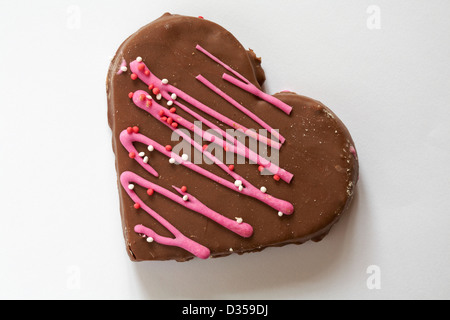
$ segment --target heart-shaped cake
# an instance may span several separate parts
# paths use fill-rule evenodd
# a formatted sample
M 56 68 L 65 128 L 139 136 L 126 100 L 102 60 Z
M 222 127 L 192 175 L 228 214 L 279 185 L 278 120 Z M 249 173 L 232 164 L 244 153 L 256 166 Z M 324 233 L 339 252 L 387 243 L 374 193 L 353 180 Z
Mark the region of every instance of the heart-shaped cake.
M 110 66 L 107 81 L 108 116 L 116 162 L 123 229 L 127 250 L 131 261 L 170 260 L 184 261 L 197 257 L 201 259 L 259 251 L 267 247 L 321 240 L 349 207 L 358 177 L 358 161 L 354 143 L 347 129 L 334 113 L 319 101 L 286 91 L 271 95 L 260 89 L 266 78 L 259 59 L 252 50 L 246 50 L 231 33 L 215 23 L 202 18 L 173 15 L 167 13 L 130 36 L 119 48 Z

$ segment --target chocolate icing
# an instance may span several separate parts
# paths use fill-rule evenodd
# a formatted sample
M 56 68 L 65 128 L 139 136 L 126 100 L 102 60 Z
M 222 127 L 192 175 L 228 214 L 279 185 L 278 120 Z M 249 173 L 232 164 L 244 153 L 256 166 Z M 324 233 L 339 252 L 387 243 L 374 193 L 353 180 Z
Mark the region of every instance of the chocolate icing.
M 199 44 L 242 75 L 259 89 L 265 80 L 260 58 L 251 50 L 246 50 L 230 32 L 208 20 L 167 13 L 130 36 L 119 48 L 111 64 L 107 79 L 108 121 L 112 131 L 112 141 L 118 176 L 125 171 L 132 171 L 140 176 L 169 190 L 174 186 L 188 186 L 188 191 L 208 207 L 230 219 L 241 218 L 253 227 L 255 233 L 249 238 L 241 237 L 207 218 L 157 194 L 148 197 L 145 189 L 137 186 L 135 192 L 150 207 L 171 223 L 187 237 L 210 249 L 212 257 L 226 256 L 232 252 L 239 253 L 258 251 L 266 247 L 321 240 L 349 207 L 358 177 L 358 163 L 353 141 L 347 129 L 334 113 L 319 101 L 290 92 L 276 93 L 275 97 L 293 107 L 292 112 L 288 115 L 266 102 L 221 79 L 225 70 L 194 48 Z M 273 209 L 261 202 L 228 189 L 183 166 L 169 164 L 165 155 L 152 152 L 149 162 L 160 174 L 157 179 L 131 158 L 119 140 L 120 132 L 131 126 L 138 126 L 141 134 L 157 141 L 162 145 L 175 144 L 170 140 L 172 131 L 150 115 L 137 107 L 128 96 L 129 92 L 149 89 L 143 82 L 130 80 L 130 72 L 117 73 L 124 60 L 128 63 L 141 56 L 151 72 L 161 78 L 167 78 L 170 83 L 217 111 L 249 128 L 259 128 L 253 121 L 203 85 L 195 77 L 201 74 L 221 89 L 279 131 L 286 139 L 280 151 L 280 166 L 295 175 L 291 182 L 276 181 L 269 175 L 260 175 L 255 164 L 235 164 L 235 171 L 256 186 L 265 186 L 270 194 L 293 204 L 295 209 L 293 214 L 279 217 Z M 172 237 L 171 233 L 144 211 L 136 208 L 118 178 L 122 223 L 127 250 L 131 260 L 169 260 L 186 261 L 194 256 L 181 248 L 149 242 L 133 230 L 136 225 L 145 225 L 163 236 Z M 215 165 L 201 164 L 201 167 L 221 177 L 232 180 Z M 207 114 L 192 107 L 198 113 L 223 129 L 228 128 Z M 190 115 L 177 108 L 177 114 L 194 121 Z M 146 146 L 136 144 L 137 149 L 145 152 Z

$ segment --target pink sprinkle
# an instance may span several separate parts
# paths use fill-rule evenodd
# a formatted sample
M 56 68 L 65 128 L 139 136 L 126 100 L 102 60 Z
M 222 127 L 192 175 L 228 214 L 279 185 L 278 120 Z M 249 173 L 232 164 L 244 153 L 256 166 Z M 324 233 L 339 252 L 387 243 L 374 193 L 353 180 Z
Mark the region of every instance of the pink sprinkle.
M 182 192 L 186 192 L 187 191 L 187 187 L 186 186 L 182 186 L 181 189 Z

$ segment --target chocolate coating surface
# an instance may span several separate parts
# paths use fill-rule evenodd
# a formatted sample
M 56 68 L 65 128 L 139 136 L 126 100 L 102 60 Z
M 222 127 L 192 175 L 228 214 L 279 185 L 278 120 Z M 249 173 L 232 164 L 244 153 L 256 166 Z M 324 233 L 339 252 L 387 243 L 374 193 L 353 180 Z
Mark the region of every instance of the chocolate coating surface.
M 223 80 L 224 68 L 194 49 L 199 44 L 242 75 L 259 88 L 266 79 L 259 59 L 252 50 L 247 51 L 231 33 L 213 22 L 198 18 L 166 14 L 131 35 L 120 47 L 111 64 L 107 79 L 108 119 L 112 132 L 112 141 L 118 175 L 125 171 L 131 171 L 150 181 L 170 190 L 172 185 L 188 187 L 190 193 L 210 208 L 232 219 L 239 217 L 254 227 L 254 234 L 249 238 L 241 237 L 203 216 L 171 201 L 158 194 L 148 197 L 144 188 L 137 188 L 136 193 L 153 209 L 180 230 L 183 234 L 209 248 L 213 257 L 261 250 L 266 247 L 320 240 L 347 209 L 351 201 L 358 176 L 358 164 L 353 141 L 347 129 L 334 113 L 319 101 L 289 92 L 278 93 L 274 96 L 293 107 L 291 114 L 287 115 L 270 104 Z M 260 175 L 255 164 L 235 164 L 235 171 L 256 186 L 265 186 L 271 195 L 293 203 L 295 210 L 293 214 L 279 217 L 273 209 L 262 202 L 228 189 L 180 165 L 170 165 L 165 156 L 152 152 L 150 159 L 151 164 L 161 175 L 156 179 L 131 158 L 119 140 L 120 132 L 131 126 L 139 126 L 140 132 L 163 145 L 174 144 L 171 140 L 172 131 L 149 114 L 135 106 L 128 96 L 129 92 L 149 89 L 143 82 L 130 80 L 130 71 L 117 74 L 123 59 L 128 63 L 140 56 L 153 73 L 217 111 L 249 128 L 261 128 L 253 121 L 195 79 L 200 73 L 221 89 L 279 131 L 287 139 L 280 151 L 280 167 L 294 174 L 292 182 L 275 181 L 270 175 Z M 194 255 L 180 248 L 149 242 L 133 230 L 135 225 L 142 224 L 167 237 L 172 235 L 146 212 L 133 208 L 134 203 L 128 196 L 119 182 L 122 224 L 128 253 L 131 260 L 190 260 Z M 200 164 L 204 168 L 220 176 L 234 180 L 214 165 Z M 206 114 L 192 107 L 197 112 L 223 129 L 229 128 Z M 194 118 L 179 109 L 177 113 L 193 122 Z M 138 149 L 145 151 L 146 146 L 137 144 Z

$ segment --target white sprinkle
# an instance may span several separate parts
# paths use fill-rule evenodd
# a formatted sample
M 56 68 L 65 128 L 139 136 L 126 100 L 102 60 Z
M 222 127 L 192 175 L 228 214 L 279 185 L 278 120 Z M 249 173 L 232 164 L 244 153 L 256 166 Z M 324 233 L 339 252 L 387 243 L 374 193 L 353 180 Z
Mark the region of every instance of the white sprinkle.
M 233 252 L 233 248 L 229 248 L 229 251 L 232 252 Z
M 143 61 L 142 57 L 137 57 L 136 60 L 138 62 L 142 62 Z
M 185 201 L 188 201 L 189 198 L 188 195 L 184 195 L 182 199 Z
M 151 95 L 147 95 L 146 97 L 148 100 L 152 100 L 152 99 Z
M 121 71 L 125 72 L 129 69 L 125 66 L 121 66 L 120 69 Z
M 172 93 L 171 96 L 172 99 L 175 100 L 177 99 L 177 95 L 174 93 Z
M 162 79 L 161 82 L 163 84 L 168 84 L 169 80 L 168 82 L 168 79 Z
M 174 105 L 173 104 L 173 101 L 169 100 L 168 102 L 167 100 L 167 105 L 170 106 Z
M 239 191 L 242 191 L 244 187 L 241 185 L 238 187 Z
M 283 212 L 279 211 L 278 214 L 279 217 L 283 216 Z
M 146 156 L 143 158 L 143 162 L 145 163 L 148 163 L 149 159 L 148 156 Z
M 129 184 L 128 187 L 128 189 L 133 190 L 135 186 L 133 185 L 135 184 Z
M 145 155 L 145 153 L 144 152 L 140 152 L 139 155 L 140 157 L 144 157 Z
M 236 187 L 238 187 L 242 185 L 242 181 L 240 180 L 236 180 L 234 183 Z
M 150 146 L 149 144 L 148 149 L 151 153 L 154 149 L 155 148 L 151 145 Z
M 186 154 L 184 154 L 180 157 L 185 161 L 187 161 L 189 158 L 190 157 Z
M 263 186 L 260 188 L 260 190 L 262 193 L 266 193 L 267 192 L 267 188 Z
M 148 237 L 147 240 L 148 243 L 150 243 L 154 241 L 155 240 L 151 237 Z
M 169 161 L 170 164 L 174 164 L 176 162 L 174 158 L 170 158 Z
M 235 218 L 237 223 L 240 224 L 243 222 L 243 219 L 239 217 L 237 217 Z
M 157 94 L 156 98 L 157 100 L 161 100 L 162 96 L 160 93 L 158 94 Z

